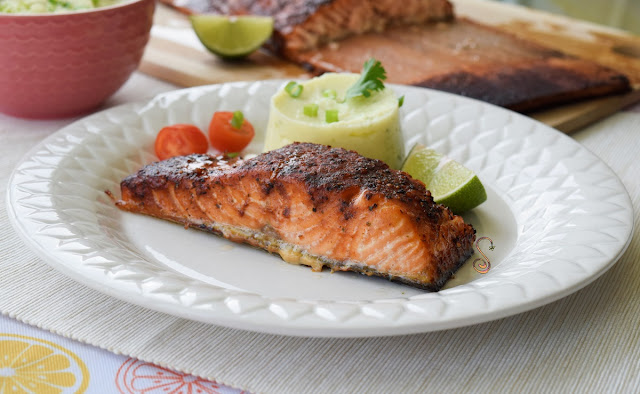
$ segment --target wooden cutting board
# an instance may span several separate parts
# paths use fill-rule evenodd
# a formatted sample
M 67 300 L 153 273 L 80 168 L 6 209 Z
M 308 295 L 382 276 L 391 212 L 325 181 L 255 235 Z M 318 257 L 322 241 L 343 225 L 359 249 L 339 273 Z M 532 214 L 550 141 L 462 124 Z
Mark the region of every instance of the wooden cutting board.
M 627 94 L 591 100 L 534 113 L 528 115 L 566 133 L 574 132 L 631 104 L 640 101 L 640 37 L 615 29 L 533 10 L 524 7 L 482 0 L 452 0 L 457 14 L 488 25 L 494 26 L 521 37 L 570 54 L 595 61 L 624 73 L 630 78 L 634 90 Z M 142 72 L 178 85 L 186 87 L 233 81 L 304 78 L 309 76 L 303 68 L 263 52 L 255 52 L 247 60 L 230 62 L 220 60 L 211 54 L 199 43 L 186 17 L 173 9 L 159 4 L 155 16 L 151 37 L 140 66 Z

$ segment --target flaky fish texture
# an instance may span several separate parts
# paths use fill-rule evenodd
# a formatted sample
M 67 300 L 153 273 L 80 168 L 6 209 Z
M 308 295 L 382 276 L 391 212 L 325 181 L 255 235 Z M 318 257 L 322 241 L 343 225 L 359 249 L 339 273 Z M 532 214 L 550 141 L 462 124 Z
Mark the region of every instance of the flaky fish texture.
M 475 230 L 444 206 L 435 203 L 423 184 L 403 172 L 390 169 L 383 161 L 366 158 L 353 151 L 308 143 L 295 143 L 250 159 L 228 159 L 201 154 L 177 157 L 148 165 L 121 182 L 121 199 L 115 203 L 122 210 L 150 215 L 221 235 L 230 240 L 255 246 L 280 255 L 286 262 L 311 266 L 316 271 L 326 266 L 336 271 L 353 271 L 382 277 L 431 291 L 438 291 L 473 252 Z

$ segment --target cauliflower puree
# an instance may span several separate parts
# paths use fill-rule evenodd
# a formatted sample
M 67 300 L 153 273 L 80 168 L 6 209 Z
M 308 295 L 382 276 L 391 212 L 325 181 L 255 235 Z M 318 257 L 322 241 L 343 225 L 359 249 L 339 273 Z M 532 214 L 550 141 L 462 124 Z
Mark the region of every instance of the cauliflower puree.
M 358 80 L 359 74 L 339 73 L 328 73 L 301 83 L 303 89 L 299 97 L 293 97 L 283 88 L 272 97 L 269 118 L 265 140 L 265 151 L 276 149 L 294 142 L 311 142 L 354 150 L 366 157 L 382 160 L 395 170 L 400 168 L 404 158 L 404 144 L 400 128 L 398 99 L 393 91 L 388 88 L 372 93 L 370 97 L 354 97 L 347 100 L 343 99 L 348 88 Z M 305 115 L 305 106 L 315 106 L 315 116 L 310 116 L 308 111 Z M 327 121 L 327 110 L 333 115 L 337 110 L 337 120 Z

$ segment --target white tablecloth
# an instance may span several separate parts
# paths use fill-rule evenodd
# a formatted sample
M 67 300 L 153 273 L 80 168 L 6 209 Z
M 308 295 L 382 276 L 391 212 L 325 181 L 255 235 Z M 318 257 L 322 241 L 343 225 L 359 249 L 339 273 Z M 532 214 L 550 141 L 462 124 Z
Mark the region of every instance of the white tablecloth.
M 40 260 L 22 243 L 8 223 L 5 207 L 7 181 L 12 169 L 26 152 L 42 139 L 74 120 L 30 121 L 0 115 L 0 252 L 0 310 L 5 316 L 0 318 L 0 388 L 9 371 L 2 363 L 2 356 L 28 345 L 50 358 L 50 353 L 70 360 L 69 372 L 75 367 L 76 385 L 88 375 L 88 392 L 140 392 L 153 386 L 157 393 L 180 381 L 183 388 L 198 387 L 204 392 L 236 392 L 233 388 L 264 393 L 353 392 L 640 392 L 640 264 L 640 239 L 636 230 L 629 248 L 616 265 L 594 283 L 564 299 L 523 314 L 475 326 L 426 334 L 383 338 L 353 339 L 312 339 L 283 337 L 234 330 L 193 322 L 151 311 L 119 301 L 87 288 L 58 273 Z M 606 162 L 621 178 L 633 200 L 636 229 L 640 216 L 640 106 L 635 106 L 575 134 L 574 138 Z M 131 80 L 109 101 L 108 106 L 144 99 L 175 87 L 136 73 Z M 206 378 L 209 382 L 174 371 L 180 371 Z M 61 375 L 48 375 L 63 382 Z

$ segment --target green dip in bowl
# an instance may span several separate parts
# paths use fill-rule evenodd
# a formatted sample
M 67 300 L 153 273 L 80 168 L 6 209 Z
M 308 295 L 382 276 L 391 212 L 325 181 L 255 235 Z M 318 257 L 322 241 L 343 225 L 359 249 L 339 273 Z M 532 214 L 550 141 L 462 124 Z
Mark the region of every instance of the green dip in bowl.
M 123 2 L 123 0 L 0 0 L 0 13 L 53 13 L 92 9 L 100 7 L 108 6 Z

